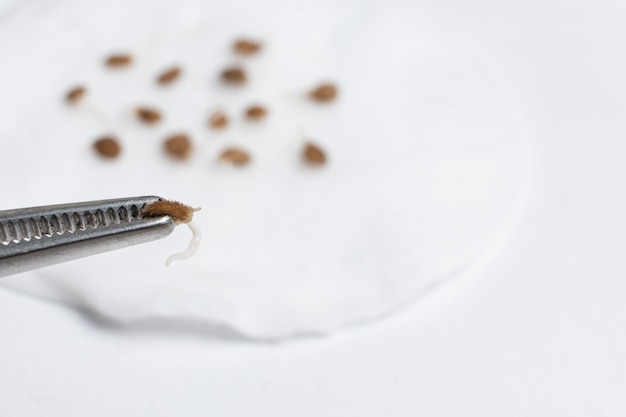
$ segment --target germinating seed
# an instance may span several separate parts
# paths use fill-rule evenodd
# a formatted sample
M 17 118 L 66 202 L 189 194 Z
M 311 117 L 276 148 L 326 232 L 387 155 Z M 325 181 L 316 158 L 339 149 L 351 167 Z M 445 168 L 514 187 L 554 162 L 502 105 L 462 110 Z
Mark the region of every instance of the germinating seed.
M 167 215 L 171 217 L 177 223 L 189 223 L 193 218 L 194 212 L 199 210 L 175 201 L 161 200 L 163 201 L 157 201 L 146 205 L 142 210 L 142 214 L 146 217 L 157 217 Z
M 146 205 L 142 210 L 142 214 L 147 217 L 151 217 L 170 216 L 176 224 L 185 223 L 192 233 L 192 237 L 187 247 L 184 251 L 170 255 L 166 260 L 165 265 L 168 266 L 174 261 L 188 259 L 196 253 L 201 241 L 201 229 L 192 221 L 194 213 L 201 208 L 193 208 L 178 202 L 163 200 Z

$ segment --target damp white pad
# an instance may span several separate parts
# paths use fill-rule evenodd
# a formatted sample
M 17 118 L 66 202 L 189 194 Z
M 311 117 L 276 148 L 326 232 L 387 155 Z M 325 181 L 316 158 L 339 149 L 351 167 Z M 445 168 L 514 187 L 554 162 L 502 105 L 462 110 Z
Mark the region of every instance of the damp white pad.
M 510 224 L 520 205 L 526 169 L 524 137 L 520 130 L 518 108 L 499 69 L 469 40 L 439 32 L 415 2 L 335 2 L 244 1 L 62 0 L 53 2 L 25 1 L 2 17 L 0 28 L 0 92 L 3 209 L 141 195 L 157 195 L 203 209 L 193 217 L 204 237 L 195 257 L 164 267 L 166 256 L 185 249 L 191 233 L 180 226 L 170 238 L 1 280 L 3 285 L 31 294 L 63 302 L 122 325 L 149 323 L 191 323 L 199 329 L 221 327 L 249 337 L 273 339 L 302 334 L 321 334 L 384 315 L 444 279 L 453 277 L 481 256 Z M 180 132 L 188 133 L 194 142 L 194 154 L 188 162 L 171 161 L 161 148 L 166 135 Z M 99 159 L 92 150 L 93 140 L 105 133 L 117 134 L 123 146 L 122 156 L 113 162 Z M 339 100 L 327 105 L 311 103 L 303 93 L 322 81 L 333 81 L 339 88 Z M 328 154 L 328 165 L 317 168 L 304 166 L 299 156 L 306 140 L 319 144 Z M 253 158 L 249 166 L 237 168 L 217 162 L 218 154 L 229 145 L 247 149 Z M 240 35 L 262 40 L 265 49 L 256 57 L 235 57 L 229 46 Z M 220 85 L 219 71 L 232 64 L 244 66 L 250 83 L 240 88 Z M 156 106 L 163 114 L 162 124 L 149 128 L 136 120 L 132 110 L 139 105 Z M 131 68 L 114 70 L 104 68 L 103 59 L 115 52 L 129 52 L 135 59 Z M 157 87 L 155 77 L 175 63 L 184 69 L 180 80 L 168 87 Z M 252 125 L 242 117 L 246 105 L 264 104 L 270 112 L 266 121 Z M 224 132 L 210 131 L 206 122 L 215 109 L 225 110 L 232 122 Z M 64 94 L 77 83 L 89 89 L 85 104 L 66 106 Z

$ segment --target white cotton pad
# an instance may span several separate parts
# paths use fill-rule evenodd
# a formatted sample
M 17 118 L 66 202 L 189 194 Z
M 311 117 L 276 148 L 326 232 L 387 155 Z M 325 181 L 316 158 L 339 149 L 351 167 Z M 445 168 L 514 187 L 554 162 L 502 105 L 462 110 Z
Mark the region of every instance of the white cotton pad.
M 171 237 L 155 242 L 3 279 L 2 284 L 27 293 L 60 301 L 119 324 L 160 323 L 193 323 L 196 329 L 222 327 L 249 337 L 273 339 L 303 334 L 321 334 L 383 315 L 462 270 L 485 253 L 511 224 L 520 207 L 527 169 L 526 150 L 516 103 L 498 69 L 470 40 L 439 33 L 417 2 L 335 2 L 244 1 L 62 0 L 51 2 L 25 2 L 5 16 L 0 27 L 0 54 L 2 58 L 0 139 L 3 144 L 3 208 L 153 194 L 203 208 L 193 218 L 204 234 L 196 256 L 165 268 L 164 259 L 188 246 L 190 232 L 180 226 Z M 194 156 L 187 162 L 170 161 L 161 148 L 166 134 L 187 132 L 194 142 Z M 113 162 L 97 158 L 91 144 L 100 134 L 116 133 L 123 146 L 122 156 Z M 325 80 L 338 84 L 339 100 L 325 106 L 305 99 L 306 90 Z M 264 50 L 254 58 L 235 57 L 229 46 L 241 34 L 262 40 Z M 244 66 L 250 83 L 241 88 L 220 85 L 219 71 L 232 63 Z M 302 146 L 310 140 L 328 152 L 328 165 L 315 168 L 301 163 Z M 220 151 L 229 146 L 244 148 L 253 158 L 247 167 L 234 167 L 217 161 Z M 161 110 L 164 122 L 151 128 L 140 124 L 132 115 L 136 105 L 148 105 Z M 115 52 L 132 53 L 135 63 L 127 69 L 105 69 L 103 59 Z M 167 87 L 157 87 L 155 76 L 175 63 L 183 68 L 181 79 Z M 62 96 L 77 83 L 88 87 L 87 104 L 66 106 Z M 254 124 L 244 121 L 244 108 L 257 102 L 269 108 L 267 120 Z M 216 108 L 230 115 L 231 125 L 223 132 L 210 131 L 206 122 Z

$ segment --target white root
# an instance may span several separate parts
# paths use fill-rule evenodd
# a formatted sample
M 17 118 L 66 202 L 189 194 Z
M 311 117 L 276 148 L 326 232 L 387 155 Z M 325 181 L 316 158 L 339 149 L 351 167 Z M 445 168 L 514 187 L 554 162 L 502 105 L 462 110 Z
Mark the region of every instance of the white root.
M 188 259 L 194 255 L 200 245 L 201 239 L 201 231 L 199 227 L 193 222 L 188 222 L 187 225 L 192 233 L 192 237 L 187 248 L 184 251 L 170 255 L 166 260 L 165 265 L 168 266 L 175 261 Z

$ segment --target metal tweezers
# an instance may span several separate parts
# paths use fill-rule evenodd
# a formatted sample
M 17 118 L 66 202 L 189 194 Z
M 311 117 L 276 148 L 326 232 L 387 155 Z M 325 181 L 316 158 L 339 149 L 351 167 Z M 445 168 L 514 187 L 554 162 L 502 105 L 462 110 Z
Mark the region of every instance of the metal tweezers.
M 170 216 L 143 217 L 143 206 L 165 199 L 154 196 L 138 197 L 56 205 L 0 211 L 0 277 L 7 276 L 92 255 L 160 239 L 170 234 L 177 225 Z

